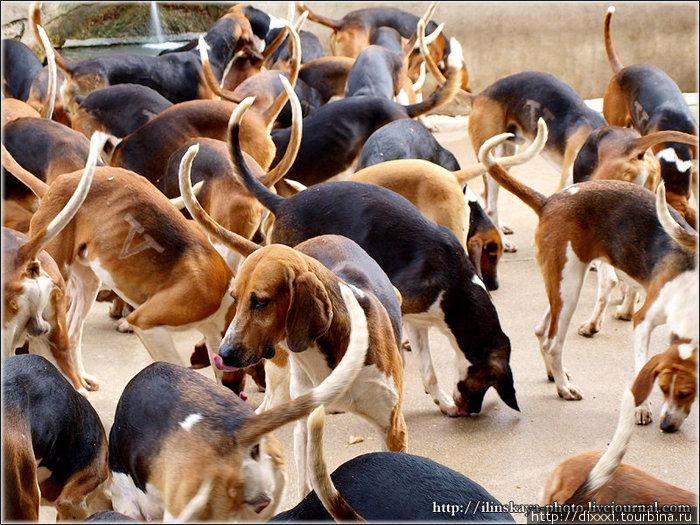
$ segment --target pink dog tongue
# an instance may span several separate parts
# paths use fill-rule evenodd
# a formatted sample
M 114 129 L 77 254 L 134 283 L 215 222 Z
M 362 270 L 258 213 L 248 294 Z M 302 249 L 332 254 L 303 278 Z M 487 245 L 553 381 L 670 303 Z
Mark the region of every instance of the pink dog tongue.
M 215 365 L 217 369 L 222 370 L 226 369 L 224 367 L 223 360 L 221 356 L 217 354 L 214 354 L 213 357 L 214 365 Z
M 469 416 L 469 413 L 463 408 L 465 407 L 459 407 L 457 411 L 457 415 L 460 416 Z

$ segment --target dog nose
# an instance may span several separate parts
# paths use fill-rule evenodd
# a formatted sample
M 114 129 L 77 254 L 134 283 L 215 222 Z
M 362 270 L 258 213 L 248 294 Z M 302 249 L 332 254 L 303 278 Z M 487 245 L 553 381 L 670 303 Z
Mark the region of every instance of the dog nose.
M 675 432 L 678 428 L 675 424 L 675 423 L 670 420 L 670 418 L 666 417 L 665 417 L 660 424 L 660 427 L 663 432 L 667 433 L 671 433 Z
M 259 514 L 263 510 L 271 503 L 271 498 L 265 494 L 262 494 L 249 503 L 252 508 L 253 508 L 255 512 Z
M 45 334 L 49 332 L 50 328 L 49 323 L 38 317 L 34 316 L 29 319 L 27 326 L 27 331 L 30 336 L 38 337 Z

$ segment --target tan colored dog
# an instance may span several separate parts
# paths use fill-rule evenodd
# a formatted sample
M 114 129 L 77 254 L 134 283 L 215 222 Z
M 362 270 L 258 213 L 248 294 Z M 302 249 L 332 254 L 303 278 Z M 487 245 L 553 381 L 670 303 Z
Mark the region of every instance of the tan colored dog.
M 57 263 L 65 280 L 71 280 L 74 290 L 67 319 L 70 342 L 74 352 L 79 353 L 83 324 L 102 284 L 111 289 L 135 309 L 126 319 L 144 344 L 154 360 L 181 363 L 170 335 L 171 330 L 197 328 L 207 338 L 209 352 L 216 352 L 224 329 L 233 314 L 232 300 L 226 291 L 234 274 L 196 226 L 184 218 L 171 202 L 142 176 L 120 168 L 97 167 L 89 194 L 69 227 L 60 232 L 45 249 Z M 78 182 L 80 173 L 70 173 L 59 176 L 49 188 L 45 188 L 41 203 L 32 220 L 30 232 L 33 236 L 46 226 L 73 193 Z M 79 358 L 74 360 L 80 376 L 85 377 Z
M 623 392 L 617 429 L 604 455 L 597 452 L 587 452 L 570 458 L 564 461 L 553 470 L 540 493 L 539 501 L 540 505 L 550 505 L 556 502 L 560 504 L 577 505 L 593 502 L 598 505 L 620 504 L 625 505 L 685 505 L 695 507 L 697 503 L 697 496 L 693 493 L 665 482 L 633 466 L 621 463 L 635 425 L 635 394 L 629 389 Z
M 80 355 L 70 343 L 66 318 L 67 308 L 67 298 L 65 281 L 55 262 L 47 252 L 43 251 L 69 224 L 87 197 L 93 178 L 97 157 L 106 139 L 106 135 L 97 133 L 93 136 L 88 161 L 73 194 L 63 208 L 58 210 L 46 227 L 34 231 L 31 238 L 8 229 L 3 229 L 3 347 L 5 356 L 11 354 L 29 338 L 29 352 L 43 354 L 52 359 L 76 390 L 85 395 L 88 389 L 94 390 L 98 385 L 84 372 Z M 26 173 L 14 160 L 3 145 L 3 164 L 17 174 Z

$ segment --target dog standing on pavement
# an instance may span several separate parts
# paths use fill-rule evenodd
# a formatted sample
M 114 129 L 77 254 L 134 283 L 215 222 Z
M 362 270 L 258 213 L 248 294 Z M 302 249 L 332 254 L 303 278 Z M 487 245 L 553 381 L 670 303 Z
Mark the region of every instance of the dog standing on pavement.
M 563 344 L 590 261 L 602 258 L 624 273 L 646 292 L 645 304 L 634 314 L 634 349 L 635 373 L 639 372 L 647 361 L 650 336 L 655 327 L 667 322 L 671 335 L 697 341 L 697 251 L 693 243 L 697 241 L 697 235 L 685 230 L 687 224 L 678 216 L 682 225 L 674 223 L 676 235 L 684 240 L 683 245 L 668 233 L 657 217 L 653 193 L 636 185 L 617 181 L 591 181 L 574 185 L 547 197 L 517 181 L 493 160 L 491 149 L 509 138 L 512 134 L 503 134 L 486 141 L 479 154 L 479 160 L 487 166 L 492 177 L 534 210 L 539 219 L 534 238 L 535 255 L 543 277 L 549 304 L 545 315 L 535 331 L 539 340 L 547 374 L 555 382 L 558 396 L 570 400 L 582 399 L 582 394 L 570 381 L 562 363 Z M 651 420 L 650 408 L 646 403 L 637 408 L 638 424 L 648 424 Z M 664 195 L 662 185 L 656 195 Z
M 43 353 L 54 360 L 60 370 L 81 394 L 87 394 L 87 389 L 96 390 L 99 386 L 90 376 L 84 373 L 81 356 L 70 341 L 67 321 L 68 299 L 64 277 L 53 258 L 44 250 L 70 223 L 85 200 L 91 187 L 98 155 L 106 139 L 106 135 L 97 132 L 91 140 L 88 158 L 75 190 L 62 208 L 58 209 L 45 226 L 34 231 L 30 238 L 18 232 L 3 228 L 3 323 L 2 334 L 3 350 L 6 356 L 28 339 L 30 352 Z M 3 164 L 25 180 L 38 182 L 33 189 L 39 194 L 43 189 L 42 183 L 18 165 L 3 145 Z
M 401 408 L 403 384 L 403 365 L 399 350 L 401 342 L 401 324 L 398 294 L 380 267 L 352 240 L 339 236 L 319 236 L 293 248 L 279 244 L 256 248 L 251 243 L 217 225 L 196 202 L 189 186 L 189 170 L 197 148 L 191 148 L 183 159 L 180 175 L 183 196 L 189 211 L 210 235 L 247 255 L 230 290 L 238 307 L 212 364 L 222 370 L 238 369 L 253 365 L 264 358 L 271 359 L 281 352 L 288 355 L 291 376 L 288 381 L 279 381 L 293 398 L 308 391 L 335 369 L 347 344 L 347 316 L 338 297 L 338 287 L 346 283 L 355 291 L 367 317 L 369 344 L 365 364 L 346 396 L 333 402 L 334 408 L 356 412 L 375 424 L 384 438 L 386 449 L 405 452 L 407 446 L 406 427 Z M 306 441 L 306 427 L 298 423 L 295 433 L 295 455 L 298 467 L 300 495 L 307 492 Z M 271 377 L 263 404 L 268 407 L 280 386 Z M 237 122 L 249 101 L 244 101 L 241 110 L 234 113 L 231 122 Z

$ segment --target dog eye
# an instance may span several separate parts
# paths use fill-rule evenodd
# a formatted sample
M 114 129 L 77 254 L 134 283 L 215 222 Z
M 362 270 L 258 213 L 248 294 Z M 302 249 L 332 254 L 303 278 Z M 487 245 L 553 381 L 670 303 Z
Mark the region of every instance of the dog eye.
M 691 393 L 685 393 L 681 392 L 677 394 L 678 399 L 686 399 L 692 395 Z
M 251 450 L 250 454 L 252 459 L 256 461 L 260 460 L 259 459 L 260 453 L 260 445 L 256 444 Z
M 270 301 L 270 299 L 266 298 L 260 298 L 254 297 L 252 298 L 251 299 L 251 309 L 261 309 L 268 305 Z

